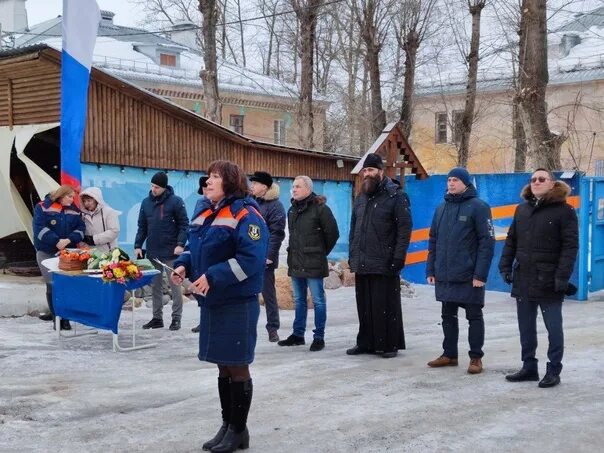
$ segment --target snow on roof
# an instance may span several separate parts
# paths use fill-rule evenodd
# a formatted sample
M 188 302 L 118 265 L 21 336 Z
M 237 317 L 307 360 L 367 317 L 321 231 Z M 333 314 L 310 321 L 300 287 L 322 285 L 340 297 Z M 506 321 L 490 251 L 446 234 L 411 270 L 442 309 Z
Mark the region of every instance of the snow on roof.
M 202 54 L 156 33 L 150 33 L 144 30 L 116 25 L 111 21 L 103 20 L 100 25 L 94 51 L 93 64 L 110 72 L 128 79 L 193 87 L 201 87 L 199 72 L 204 66 Z M 293 100 L 297 99 L 299 90 L 296 85 L 290 84 L 219 59 L 218 66 L 219 89 L 228 92 L 278 97 Z M 29 33 L 16 36 L 15 47 L 27 47 L 41 42 L 61 51 L 61 16 L 30 27 Z M 180 68 L 159 65 L 150 57 L 136 50 L 147 46 L 155 46 L 159 49 L 179 55 Z M 315 95 L 315 101 L 328 101 L 324 96 Z

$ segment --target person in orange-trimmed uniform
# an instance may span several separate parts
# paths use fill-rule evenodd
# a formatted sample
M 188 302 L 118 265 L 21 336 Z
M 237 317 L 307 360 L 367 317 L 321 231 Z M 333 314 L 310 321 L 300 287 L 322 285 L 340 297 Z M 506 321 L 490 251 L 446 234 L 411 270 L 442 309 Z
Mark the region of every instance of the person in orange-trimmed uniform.
M 247 427 L 247 418 L 251 403 L 253 388 L 249 368 L 254 359 L 259 311 L 258 294 L 262 291 L 264 271 L 268 248 L 269 233 L 265 222 L 259 212 L 257 203 L 248 194 L 246 176 L 236 164 L 226 161 L 215 161 L 208 168 L 209 177 L 206 183 L 206 200 L 197 207 L 188 230 L 188 249 L 175 261 L 175 272 L 171 276 L 173 283 L 180 283 L 188 276 L 193 283 L 191 288 L 200 304 L 200 320 L 199 359 L 217 364 L 219 372 L 218 389 L 222 411 L 223 423 L 216 435 L 203 445 L 203 449 L 215 452 L 231 452 L 249 446 L 249 435 Z

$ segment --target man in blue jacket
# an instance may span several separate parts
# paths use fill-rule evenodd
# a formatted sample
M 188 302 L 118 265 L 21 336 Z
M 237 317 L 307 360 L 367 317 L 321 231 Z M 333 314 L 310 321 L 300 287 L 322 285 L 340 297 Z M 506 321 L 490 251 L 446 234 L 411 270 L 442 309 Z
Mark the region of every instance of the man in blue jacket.
M 184 202 L 181 198 L 175 195 L 172 187 L 168 185 L 168 175 L 163 172 L 157 172 L 152 178 L 149 196 L 142 201 L 138 222 L 138 229 L 135 240 L 135 253 L 138 258 L 143 256 L 142 247 L 146 240 L 146 247 L 147 257 L 152 260 L 156 257 L 171 267 L 176 257 L 182 253 L 187 239 L 188 218 Z M 156 265 L 160 273 L 152 282 L 153 318 L 142 328 L 147 329 L 163 328 L 163 293 L 162 289 L 163 277 L 163 267 Z M 182 305 L 182 292 L 180 286 L 173 283 L 168 279 L 172 295 L 172 322 L 169 330 L 179 330 L 181 325 Z
M 264 281 L 262 294 L 266 310 L 267 322 L 266 327 L 270 342 L 279 342 L 278 330 L 280 326 L 279 311 L 276 294 L 275 283 L 275 270 L 278 266 L 279 252 L 282 243 L 285 237 L 286 216 L 283 204 L 279 200 L 280 189 L 278 184 L 274 182 L 272 177 L 268 172 L 257 171 L 249 178 L 251 182 L 251 192 L 259 206 L 259 211 L 266 223 L 270 233 L 268 253 L 264 275 Z
M 436 300 L 442 302 L 443 354 L 427 364 L 431 367 L 458 366 L 458 351 L 457 346 L 459 333 L 457 312 L 459 308 L 464 308 L 469 325 L 470 361 L 467 373 L 476 374 L 482 373 L 482 364 L 484 337 L 484 322 L 482 310 L 484 305 L 485 287 L 495 246 L 494 230 L 489 205 L 478 198 L 475 187 L 471 184 L 470 175 L 466 169 L 458 167 L 448 173 L 446 200 L 436 209 L 429 234 L 429 247 L 426 273 L 428 284 L 435 284 Z

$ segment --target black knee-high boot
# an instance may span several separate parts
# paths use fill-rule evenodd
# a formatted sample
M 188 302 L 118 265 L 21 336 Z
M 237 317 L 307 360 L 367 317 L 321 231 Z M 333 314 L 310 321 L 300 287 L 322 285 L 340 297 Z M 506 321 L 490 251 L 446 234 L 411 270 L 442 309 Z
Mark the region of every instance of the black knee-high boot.
M 222 440 L 218 445 L 210 450 L 214 453 L 229 453 L 234 452 L 238 449 L 245 449 L 249 448 L 249 433 L 246 424 L 252 398 L 253 388 L 252 380 L 251 379 L 241 382 L 231 382 L 231 414 L 228 428 L 226 433 Z
M 47 283 L 46 286 L 46 298 L 49 311 L 48 313 L 43 314 L 39 315 L 39 319 L 46 321 L 53 321 L 54 319 L 54 313 L 52 297 L 52 285 Z
M 202 445 L 203 450 L 209 450 L 219 444 L 222 440 L 227 431 L 230 417 L 231 403 L 231 388 L 230 390 L 231 381 L 231 377 L 218 377 L 218 389 L 221 407 L 223 424 L 222 425 L 214 437 L 210 440 L 206 442 Z

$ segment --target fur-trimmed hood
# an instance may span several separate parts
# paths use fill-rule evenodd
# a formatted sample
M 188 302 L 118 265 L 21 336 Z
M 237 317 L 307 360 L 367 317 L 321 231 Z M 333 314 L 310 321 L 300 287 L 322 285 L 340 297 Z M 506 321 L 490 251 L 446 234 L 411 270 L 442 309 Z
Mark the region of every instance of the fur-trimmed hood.
M 255 197 L 266 201 L 270 201 L 278 199 L 280 195 L 280 188 L 278 184 L 274 182 L 273 183 L 267 191 L 262 197 Z
M 541 204 L 548 204 L 562 202 L 566 202 L 567 198 L 571 193 L 571 189 L 569 185 L 561 181 L 555 181 L 552 189 L 542 197 Z M 521 197 L 526 200 L 530 202 L 536 200 L 534 195 L 531 190 L 530 184 L 527 184 L 523 189 L 521 193 Z

